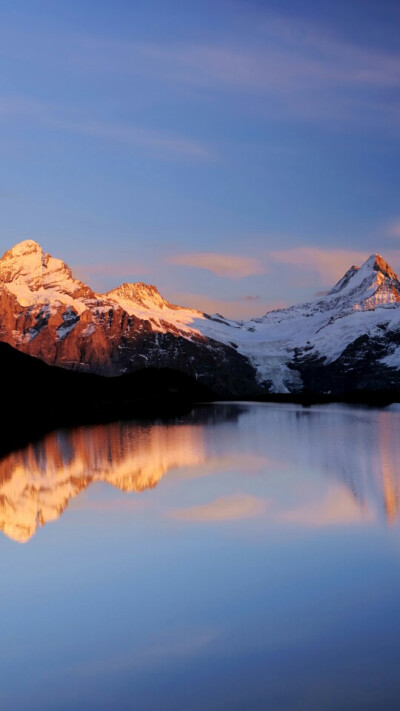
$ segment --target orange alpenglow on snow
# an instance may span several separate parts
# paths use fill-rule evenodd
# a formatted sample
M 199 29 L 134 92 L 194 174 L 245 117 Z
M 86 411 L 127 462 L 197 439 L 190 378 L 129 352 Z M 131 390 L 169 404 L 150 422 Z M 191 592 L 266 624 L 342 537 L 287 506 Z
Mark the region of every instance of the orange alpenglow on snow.
M 352 266 L 328 293 L 311 302 L 270 312 L 259 318 L 246 321 L 236 321 L 171 304 L 153 286 L 142 283 L 124 284 L 104 294 L 97 293 L 74 277 L 65 263 L 46 254 L 36 242 L 29 240 L 17 244 L 0 259 L 0 339 L 28 354 L 41 358 L 48 363 L 78 370 L 114 376 L 151 366 L 175 368 L 197 378 L 223 396 L 301 392 L 307 379 L 304 369 L 311 360 L 327 366 L 338 361 L 345 352 L 362 338 L 368 338 L 370 367 L 383 374 L 382 387 L 392 386 L 389 375 L 400 369 L 400 355 L 395 334 L 400 330 L 400 283 L 393 269 L 380 255 L 371 255 L 361 267 Z M 371 347 L 379 342 L 380 349 Z

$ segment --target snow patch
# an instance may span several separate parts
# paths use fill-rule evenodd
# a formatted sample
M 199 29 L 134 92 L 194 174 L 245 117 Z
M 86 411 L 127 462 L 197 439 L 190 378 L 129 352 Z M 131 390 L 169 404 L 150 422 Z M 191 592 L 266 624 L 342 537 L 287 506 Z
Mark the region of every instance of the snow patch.
M 95 332 L 96 328 L 94 324 L 92 323 L 91 323 L 81 332 L 82 337 L 86 338 L 90 336 Z

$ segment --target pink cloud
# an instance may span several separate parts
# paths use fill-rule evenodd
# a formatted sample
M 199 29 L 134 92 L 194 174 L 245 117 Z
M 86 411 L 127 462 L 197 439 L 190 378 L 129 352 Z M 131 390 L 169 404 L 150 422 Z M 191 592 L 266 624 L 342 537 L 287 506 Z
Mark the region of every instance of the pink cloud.
M 325 284 L 332 284 L 342 277 L 345 272 L 353 265 L 360 266 L 369 256 L 368 252 L 341 249 L 322 249 L 314 247 L 301 247 L 270 252 L 270 258 L 277 263 L 287 266 L 291 266 L 306 272 L 317 274 L 320 281 Z
M 267 273 L 265 268 L 258 259 L 228 254 L 213 253 L 209 252 L 207 253 L 197 253 L 176 255 L 168 259 L 170 264 L 204 269 L 213 273 L 218 276 L 238 279 L 249 276 Z
M 261 299 L 253 300 L 246 297 L 236 297 L 232 299 L 221 299 L 203 294 L 183 292 L 167 292 L 168 300 L 174 303 L 196 309 L 209 314 L 219 313 L 228 318 L 235 319 L 246 319 L 261 316 L 268 311 L 288 307 L 288 302 L 283 300 L 269 301 L 265 301 Z

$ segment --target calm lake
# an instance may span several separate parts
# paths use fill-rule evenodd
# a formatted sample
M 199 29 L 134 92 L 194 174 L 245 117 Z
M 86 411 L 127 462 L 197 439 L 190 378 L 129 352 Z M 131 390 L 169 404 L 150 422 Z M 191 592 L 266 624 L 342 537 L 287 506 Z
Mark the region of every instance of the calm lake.
M 340 405 L 311 407 L 245 403 L 202 407 L 169 423 L 120 423 L 58 431 L 0 460 L 0 603 L 0 708 L 5 711 L 254 711 L 392 711 L 400 706 L 400 406 L 380 410 Z

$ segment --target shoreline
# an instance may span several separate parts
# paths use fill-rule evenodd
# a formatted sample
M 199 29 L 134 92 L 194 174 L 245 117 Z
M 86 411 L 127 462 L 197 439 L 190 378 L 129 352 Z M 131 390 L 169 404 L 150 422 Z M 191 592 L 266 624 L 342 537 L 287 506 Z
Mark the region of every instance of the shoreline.
M 76 410 L 72 411 L 68 408 L 32 418 L 26 412 L 24 418 L 16 412 L 8 413 L 7 418 L 1 415 L 0 457 L 37 441 L 49 433 L 57 430 L 106 424 L 118 421 L 132 421 L 153 423 L 159 421 L 166 423 L 179 416 L 187 415 L 196 407 L 207 407 L 220 404 L 235 404 L 241 405 L 250 404 L 293 404 L 307 408 L 320 405 L 337 404 L 358 405 L 381 408 L 400 402 L 400 393 L 380 392 L 373 393 L 367 392 L 350 393 L 340 396 L 329 395 L 280 394 L 258 397 L 227 398 L 193 399 L 184 396 L 180 393 L 170 393 L 157 397 L 151 397 L 115 402 L 97 402 L 83 406 L 81 402 Z

